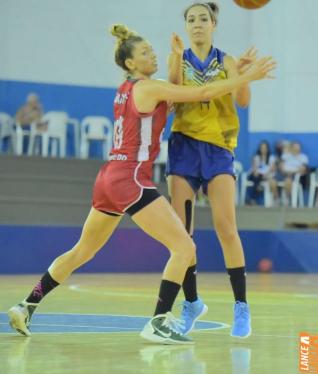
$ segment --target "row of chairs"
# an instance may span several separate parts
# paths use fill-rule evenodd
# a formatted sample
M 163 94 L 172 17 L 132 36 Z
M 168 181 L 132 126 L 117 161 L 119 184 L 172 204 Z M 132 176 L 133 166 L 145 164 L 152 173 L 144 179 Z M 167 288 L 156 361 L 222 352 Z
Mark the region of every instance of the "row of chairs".
M 70 124 L 74 129 L 75 156 L 85 159 L 89 157 L 89 149 L 91 141 L 97 140 L 102 142 L 103 146 L 103 159 L 107 159 L 110 150 L 112 146 L 113 131 L 113 127 L 111 122 L 108 118 L 100 116 L 87 116 L 80 123 L 78 120 L 71 118 L 64 112 L 51 111 L 45 114 L 40 122 L 46 125 L 45 131 L 38 128 L 36 123 L 31 124 L 29 130 L 15 124 L 13 118 L 6 113 L 0 112 L 0 152 L 2 149 L 2 143 L 5 138 L 9 138 L 13 149 L 17 155 L 21 155 L 23 150 L 23 141 L 24 137 L 29 137 L 28 155 L 34 155 L 38 149 L 40 155 L 46 157 L 49 155 L 49 149 L 51 149 L 51 155 L 56 156 L 65 157 L 66 153 L 67 128 Z M 237 175 L 237 190 L 236 201 L 237 205 L 245 205 L 247 192 L 248 188 L 253 186 L 253 182 L 249 180 L 247 173 L 243 171 L 242 163 L 235 161 L 235 168 Z M 163 141 L 161 145 L 161 150 L 154 167 L 154 179 L 156 183 L 160 182 L 167 159 L 167 151 L 168 145 L 167 141 Z M 292 207 L 304 207 L 304 193 L 302 185 L 300 182 L 300 175 L 296 175 L 294 179 L 292 187 L 291 202 Z M 318 189 L 318 176 L 316 172 L 310 174 L 310 180 L 308 200 L 308 207 L 313 207 L 316 193 Z M 261 182 L 264 198 L 264 206 L 269 207 L 273 206 L 273 200 L 268 181 Z M 287 198 L 284 194 L 284 182 L 278 182 L 278 186 L 282 191 L 282 197 L 283 201 Z
M 235 168 L 238 176 L 237 183 L 237 195 L 236 199 L 237 205 L 245 205 L 248 188 L 253 187 L 254 183 L 248 179 L 248 173 L 243 171 L 242 163 L 235 161 Z M 301 182 L 301 174 L 296 174 L 293 181 L 292 185 L 291 196 L 291 207 L 295 208 L 298 207 L 305 207 L 304 198 L 304 191 L 303 186 Z M 309 183 L 308 200 L 307 206 L 311 208 L 314 207 L 315 203 L 316 192 L 318 191 L 318 170 L 310 173 Z M 263 194 L 264 206 L 267 207 L 272 207 L 274 204 L 273 198 L 268 181 L 262 181 L 261 184 Z M 284 204 L 286 201 L 286 196 L 284 188 L 286 182 L 282 181 L 278 181 L 277 184 L 278 189 L 281 191 L 281 198 Z
M 23 142 L 25 137 L 29 138 L 27 154 L 29 155 L 38 154 L 46 157 L 50 155 L 63 158 L 66 156 L 67 142 L 67 132 L 68 126 L 73 126 L 74 132 L 74 139 L 75 157 L 88 158 L 89 154 L 89 149 L 91 141 L 101 141 L 103 145 L 103 159 L 107 159 L 107 157 L 112 145 L 112 131 L 113 127 L 111 122 L 107 117 L 99 116 L 90 116 L 86 117 L 80 122 L 76 119 L 70 118 L 66 112 L 50 111 L 45 114 L 41 120 L 42 127 L 35 123 L 31 123 L 29 127 L 26 128 L 18 125 L 10 115 L 0 111 L 0 151 L 3 146 L 3 141 L 7 138 L 13 151 L 18 155 L 23 154 Z

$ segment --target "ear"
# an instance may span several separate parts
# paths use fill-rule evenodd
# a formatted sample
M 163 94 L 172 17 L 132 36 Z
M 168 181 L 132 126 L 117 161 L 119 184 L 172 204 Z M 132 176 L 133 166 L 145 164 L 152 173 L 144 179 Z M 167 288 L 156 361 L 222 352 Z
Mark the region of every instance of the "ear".
M 135 66 L 135 65 L 132 59 L 130 58 L 129 58 L 125 60 L 125 64 L 129 71 L 133 70 Z

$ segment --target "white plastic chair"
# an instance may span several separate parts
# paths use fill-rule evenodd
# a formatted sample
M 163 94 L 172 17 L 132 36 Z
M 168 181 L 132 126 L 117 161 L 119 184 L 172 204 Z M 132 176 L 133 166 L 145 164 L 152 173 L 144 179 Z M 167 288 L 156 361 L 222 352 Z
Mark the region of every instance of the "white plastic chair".
M 154 163 L 153 175 L 153 179 L 155 183 L 159 183 L 161 180 L 162 170 L 162 166 L 166 165 L 168 157 L 168 141 L 164 140 L 162 140 L 160 146 L 160 150 L 159 154 Z
M 314 205 L 315 199 L 316 189 L 318 189 L 318 172 L 316 169 L 316 172 L 311 172 L 310 175 L 309 191 L 308 202 L 308 207 L 312 208 Z
M 292 182 L 291 201 L 291 206 L 294 208 L 300 207 L 304 207 L 304 194 L 303 187 L 300 181 L 301 175 L 297 173 L 294 177 L 293 184 Z
M 295 208 L 300 207 L 304 207 L 304 196 L 303 187 L 300 181 L 301 176 L 298 172 L 297 175 L 296 173 L 292 182 L 291 197 L 291 207 Z M 285 182 L 280 180 L 277 184 L 278 187 L 282 189 L 281 197 L 283 202 L 283 205 L 286 205 L 287 197 L 286 198 L 285 186 Z
M 77 119 L 73 118 L 68 118 L 68 124 L 72 125 L 74 130 L 74 143 L 75 153 L 75 157 L 80 157 L 80 142 L 81 132 L 80 123 Z
M 245 205 L 246 201 L 246 196 L 248 186 L 249 187 L 253 187 L 255 182 L 248 180 L 248 176 L 247 172 L 243 172 L 241 176 L 241 205 Z M 271 207 L 272 205 L 272 199 L 269 182 L 267 181 L 262 181 L 261 183 L 262 189 L 264 196 L 264 206 L 267 207 Z
M 81 125 L 81 131 L 80 154 L 81 158 L 87 159 L 89 155 L 89 149 L 90 141 L 95 140 L 103 141 L 103 160 L 108 159 L 108 155 L 112 147 L 112 141 L 113 126 L 111 121 L 107 117 L 99 116 L 88 116 L 83 119 Z
M 9 138 L 11 148 L 14 150 L 15 146 L 14 122 L 13 118 L 8 114 L 4 112 L 0 112 L 0 152 L 2 152 L 3 142 L 4 138 Z
M 47 130 L 42 131 L 38 130 L 36 124 L 31 124 L 31 130 L 29 148 L 28 153 L 30 155 L 34 153 L 34 149 L 35 143 L 36 138 L 41 138 L 41 150 L 40 154 L 45 157 L 47 157 L 49 152 L 49 144 L 52 139 L 52 144 L 51 155 L 57 156 L 57 141 L 59 144 L 59 154 L 61 158 L 64 158 L 66 154 L 66 146 L 67 132 L 68 116 L 66 112 L 50 111 L 45 114 L 41 119 L 41 123 L 47 123 Z
M 28 137 L 29 139 L 28 152 L 29 154 L 30 144 L 30 138 L 31 134 L 32 124 L 29 125 L 31 126 L 25 127 L 27 126 L 22 126 L 17 122 L 16 121 L 15 136 L 15 141 L 16 145 L 15 146 L 15 150 L 17 155 L 22 155 L 23 151 L 23 145 L 24 137 Z

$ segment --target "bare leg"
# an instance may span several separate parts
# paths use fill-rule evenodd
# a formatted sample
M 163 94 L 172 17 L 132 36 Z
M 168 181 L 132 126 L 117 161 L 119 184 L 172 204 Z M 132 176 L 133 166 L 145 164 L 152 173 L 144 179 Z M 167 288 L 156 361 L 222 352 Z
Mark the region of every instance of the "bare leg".
M 31 317 L 36 307 L 49 292 L 69 277 L 73 271 L 94 257 L 96 253 L 106 242 L 120 221 L 121 216 L 117 217 L 111 216 L 100 212 L 93 208 L 91 210 L 84 225 L 80 239 L 71 250 L 58 257 L 52 264 L 49 269 L 34 288 L 28 298 L 21 303 L 11 308 L 8 312 L 11 326 L 23 335 L 30 336 L 29 326 Z
M 235 213 L 235 181 L 231 175 L 218 175 L 208 184 L 208 195 L 212 210 L 214 224 L 217 235 L 221 244 L 228 273 L 233 291 L 235 301 L 234 308 L 234 321 L 232 326 L 231 335 L 235 337 L 244 338 L 248 337 L 251 333 L 251 326 L 249 308 L 246 302 L 246 285 L 245 264 L 244 253 L 237 229 Z
M 195 193 L 185 178 L 173 175 L 168 177 L 168 184 L 170 188 L 171 203 L 173 207 L 183 223 L 187 231 L 192 238 L 194 227 L 194 213 Z M 196 275 L 197 273 L 197 267 L 196 269 L 197 260 L 196 256 L 194 256 L 188 268 L 182 285 L 186 301 L 191 303 L 198 300 Z
M 169 260 L 166 265 L 163 275 L 163 279 L 169 280 L 178 284 L 182 284 L 186 270 L 195 254 L 195 245 L 183 226 L 182 222 L 166 199 L 164 197 L 160 197 L 132 216 L 132 220 L 149 235 L 167 247 L 171 255 Z
M 275 179 L 271 178 L 267 181 L 269 182 L 271 192 L 275 201 L 277 201 L 278 197 L 277 183 Z
M 210 182 L 208 186 L 208 196 L 211 206 L 214 225 L 217 235 L 222 247 L 225 263 L 227 268 L 233 268 L 245 266 L 244 254 L 240 238 L 237 229 L 235 211 L 235 181 L 231 175 L 219 175 Z
M 91 210 L 84 225 L 80 239 L 71 250 L 56 258 L 49 268 L 49 273 L 56 282 L 61 283 L 65 281 L 71 274 L 75 270 L 94 257 L 96 253 L 100 250 L 107 241 L 121 220 L 121 217 L 116 217 L 108 215 L 91 208 Z
M 193 236 L 194 224 L 194 212 L 195 194 L 193 190 L 187 181 L 182 177 L 173 175 L 168 177 L 169 189 L 169 194 L 171 198 L 171 202 L 172 206 L 183 223 L 185 227 L 189 227 L 188 233 Z M 191 215 L 190 222 L 186 216 L 185 203 L 187 201 L 191 201 L 192 205 Z
M 291 177 L 288 177 L 284 180 L 285 184 L 284 186 L 285 190 L 288 203 L 289 202 L 291 198 L 292 183 L 293 181 Z

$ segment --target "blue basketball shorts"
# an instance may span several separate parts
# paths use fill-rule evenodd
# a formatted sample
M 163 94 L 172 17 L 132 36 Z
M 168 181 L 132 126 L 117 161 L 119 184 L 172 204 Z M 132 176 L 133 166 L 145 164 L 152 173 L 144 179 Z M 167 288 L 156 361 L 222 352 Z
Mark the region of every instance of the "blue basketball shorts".
M 209 143 L 191 138 L 179 132 L 172 132 L 168 142 L 168 159 L 166 169 L 166 175 L 176 175 L 184 177 L 195 192 L 197 192 L 202 185 L 203 192 L 207 194 L 208 183 L 216 176 L 222 174 L 232 175 L 235 179 L 236 177 L 234 169 L 234 157 L 232 153 L 226 149 Z

